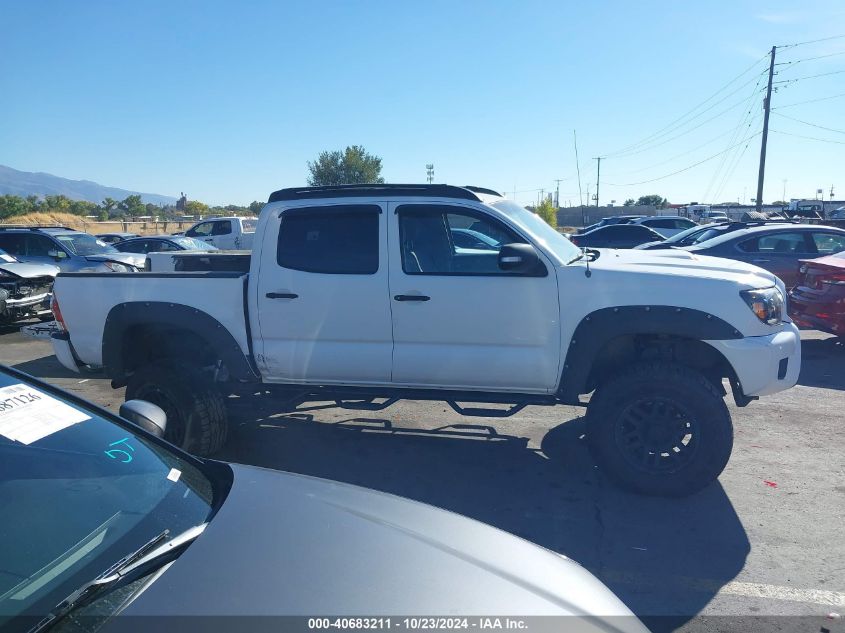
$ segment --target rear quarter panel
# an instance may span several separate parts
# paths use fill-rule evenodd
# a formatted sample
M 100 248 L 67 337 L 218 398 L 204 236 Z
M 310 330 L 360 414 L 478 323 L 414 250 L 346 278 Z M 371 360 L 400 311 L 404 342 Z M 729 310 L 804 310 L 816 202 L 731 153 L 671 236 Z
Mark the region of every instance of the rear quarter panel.
M 147 273 L 63 274 L 57 277 L 54 287 L 54 294 L 58 302 L 75 351 L 82 362 L 97 367 L 102 366 L 102 345 L 106 318 L 113 307 L 126 302 L 169 302 L 175 305 L 185 305 L 210 315 L 231 333 L 245 355 L 249 354 L 244 309 L 244 289 L 247 276 L 231 273 Z

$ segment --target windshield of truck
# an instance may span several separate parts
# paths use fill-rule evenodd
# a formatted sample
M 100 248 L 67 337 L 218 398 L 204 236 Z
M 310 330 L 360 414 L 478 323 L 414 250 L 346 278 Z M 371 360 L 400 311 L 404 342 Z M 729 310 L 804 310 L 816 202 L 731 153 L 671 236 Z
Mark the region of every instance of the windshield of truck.
M 21 624 L 23 618 L 42 617 L 63 598 L 166 529 L 173 535 L 206 521 L 212 512 L 213 485 L 203 472 L 177 454 L 133 432 L 130 424 L 120 425 L 89 408 L 5 372 L 0 372 L 0 511 L 3 517 L 0 544 L 0 630 L 29 629 Z
M 68 250 L 73 254 L 82 256 L 95 255 L 120 252 L 112 246 L 102 241 L 91 235 L 83 233 L 68 234 L 56 235 L 55 238 Z
M 198 250 L 205 251 L 218 250 L 217 247 L 204 241 L 188 237 L 177 236 L 170 239 L 172 241 L 187 250 Z
M 579 257 L 580 251 L 575 245 L 541 218 L 518 204 L 510 200 L 503 199 L 490 205 L 506 214 L 510 220 L 523 229 L 540 242 L 542 246 L 553 252 L 564 263 L 569 262 Z

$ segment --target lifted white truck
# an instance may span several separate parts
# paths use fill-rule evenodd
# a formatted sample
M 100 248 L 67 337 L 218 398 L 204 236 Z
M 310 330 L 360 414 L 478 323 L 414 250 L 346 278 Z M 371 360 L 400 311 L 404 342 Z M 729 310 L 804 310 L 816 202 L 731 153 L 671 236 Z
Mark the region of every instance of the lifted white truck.
M 747 264 L 677 251 L 581 251 L 537 216 L 488 189 L 439 185 L 369 185 L 279 190 L 272 194 L 260 217 L 248 273 L 233 271 L 103 274 L 95 285 L 88 274 L 64 273 L 55 281 L 54 312 L 64 330 L 51 337 L 56 355 L 68 369 L 103 368 L 115 387 L 127 386 L 126 397 L 150 400 L 165 408 L 169 419 L 167 438 L 190 451 L 205 455 L 222 447 L 227 435 L 225 395 L 279 395 L 280 410 L 312 400 L 336 400 L 340 406 L 377 411 L 402 398 L 444 400 L 462 414 L 487 416 L 512 414 L 527 405 L 586 405 L 588 444 L 601 469 L 622 487 L 649 494 L 689 495 L 716 479 L 730 458 L 733 431 L 723 385 L 727 379 L 738 406 L 795 385 L 800 369 L 799 330 L 786 318 L 783 284 L 770 273 Z M 510 404 L 511 408 L 462 407 L 459 403 Z

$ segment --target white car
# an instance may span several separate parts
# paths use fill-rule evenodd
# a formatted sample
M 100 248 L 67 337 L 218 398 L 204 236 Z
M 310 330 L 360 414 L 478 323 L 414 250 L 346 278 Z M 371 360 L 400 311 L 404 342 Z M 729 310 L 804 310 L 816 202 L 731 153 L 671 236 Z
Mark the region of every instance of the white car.
M 711 210 L 702 212 L 698 219 L 700 224 L 705 224 L 730 221 L 730 219 L 725 212 L 721 211 L 715 211 Z
M 248 273 L 234 271 L 99 275 L 95 285 L 88 275 L 63 274 L 56 279 L 54 308 L 64 331 L 52 335 L 54 350 L 62 364 L 77 372 L 82 365 L 104 369 L 115 389 L 126 385 L 126 398 L 151 399 L 168 411 L 170 440 L 203 455 L 221 448 L 228 430 L 223 395 L 276 397 L 280 412 L 299 402 L 329 400 L 351 409 L 380 410 L 401 399 L 442 400 L 463 415 L 504 417 L 530 405 L 585 405 L 589 443 L 597 463 L 613 482 L 637 492 L 664 495 L 688 495 L 716 479 L 730 458 L 733 431 L 722 382 L 727 378 L 738 406 L 795 385 L 800 369 L 800 338 L 784 310 L 785 287 L 774 275 L 750 264 L 677 251 L 582 250 L 525 208 L 488 190 L 444 185 L 364 185 L 329 188 L 286 189 L 273 193 L 261 214 Z M 498 245 L 485 250 L 457 248 L 450 229 L 463 227 L 489 235 Z M 510 409 L 460 405 L 467 402 L 510 404 Z
M 257 222 L 257 218 L 229 217 L 219 217 L 205 220 L 197 223 L 185 232 L 185 236 L 201 240 L 212 245 L 221 250 L 251 250 L 253 243 L 253 239 Z
M 54 280 L 60 269 L 56 266 L 46 264 L 21 262 L 13 256 L 0 249 L 0 325 L 6 325 L 21 320 L 34 317 L 46 317 L 50 315 L 50 304 Z
M 665 237 L 670 237 L 681 232 L 697 226 L 697 224 L 691 220 L 686 218 L 675 216 L 647 216 L 630 221 L 629 224 L 640 224 L 648 227 Z

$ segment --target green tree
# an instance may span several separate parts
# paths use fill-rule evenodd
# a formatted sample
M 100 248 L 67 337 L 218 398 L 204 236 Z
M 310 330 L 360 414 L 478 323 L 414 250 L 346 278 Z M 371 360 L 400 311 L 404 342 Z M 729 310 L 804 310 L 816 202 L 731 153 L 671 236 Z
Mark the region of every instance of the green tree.
M 186 203 L 185 208 L 186 213 L 190 215 L 199 215 L 208 214 L 209 210 L 209 206 L 199 201 L 191 200 Z
M 265 203 L 258 201 L 254 201 L 249 204 L 248 210 L 249 209 L 250 214 L 254 215 L 258 215 L 263 207 Z
M 14 216 L 26 214 L 32 210 L 31 204 L 25 199 L 18 196 L 8 194 L 6 195 L 0 196 L 0 218 L 4 218 Z
M 51 212 L 70 212 L 71 200 L 64 195 L 60 194 L 58 195 L 49 195 L 45 196 L 43 204 L 43 210 Z
M 382 161 L 378 156 L 370 154 L 361 146 L 349 146 L 343 151 L 322 151 L 315 162 L 308 161 L 307 165 L 310 173 L 308 180 L 309 186 L 333 186 L 347 184 L 382 184 L 385 180 L 381 177 Z
M 146 209 L 142 201 L 141 196 L 136 194 L 128 196 L 118 204 L 118 209 L 123 212 L 124 215 L 135 216 L 139 216 L 145 213 Z
M 97 204 L 83 200 L 70 200 L 68 207 L 68 211 L 75 215 L 81 216 L 92 215 L 97 209 Z
M 557 228 L 557 210 L 555 206 L 549 198 L 546 198 L 535 208 L 535 212 L 553 228 Z
M 654 206 L 657 208 L 664 208 L 668 203 L 667 199 L 657 194 L 649 194 L 651 195 L 641 196 L 637 201 L 636 205 L 649 205 Z
M 628 198 L 630 199 L 626 199 L 623 205 L 624 206 L 634 206 L 636 203 L 634 199 L 632 198 Z

